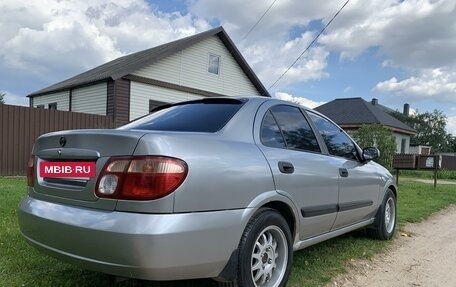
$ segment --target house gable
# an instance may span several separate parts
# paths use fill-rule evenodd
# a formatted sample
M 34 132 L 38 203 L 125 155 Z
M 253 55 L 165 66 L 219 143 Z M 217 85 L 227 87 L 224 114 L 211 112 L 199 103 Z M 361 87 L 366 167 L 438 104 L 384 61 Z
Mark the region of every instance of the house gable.
M 127 55 L 116 59 L 75 76 L 30 94 L 29 97 L 33 97 L 60 91 L 67 90 L 85 85 L 89 85 L 97 82 L 120 79 L 142 68 L 150 65 L 199 43 L 209 38 L 216 36 L 221 40 L 226 48 L 236 61 L 239 66 L 258 91 L 260 95 L 270 97 L 269 93 L 257 77 L 227 34 L 221 26 L 201 33 L 171 42 L 152 48 Z
M 65 104 L 58 103 L 57 108 L 66 110 L 105 115 L 114 117 L 117 126 L 149 112 L 147 108 L 150 100 L 168 103 L 210 96 L 262 96 L 271 97 L 222 27 L 214 29 L 155 47 L 124 56 L 33 93 L 29 95 L 31 105 L 40 102 L 47 102 L 58 94 L 65 98 L 61 99 Z
M 160 60 L 153 64 L 133 72 L 132 75 L 147 78 L 149 78 L 185 87 L 207 91 L 227 96 L 236 96 L 240 95 L 253 96 L 257 96 L 261 95 L 242 69 L 236 60 L 232 55 L 218 36 L 212 36 L 170 56 Z M 210 54 L 220 56 L 220 66 L 219 75 L 208 72 Z

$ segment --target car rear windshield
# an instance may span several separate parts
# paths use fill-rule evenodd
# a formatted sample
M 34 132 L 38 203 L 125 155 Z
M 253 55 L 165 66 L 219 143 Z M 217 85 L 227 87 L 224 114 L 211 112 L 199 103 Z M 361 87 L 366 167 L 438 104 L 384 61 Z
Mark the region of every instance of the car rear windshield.
M 130 123 L 120 128 L 121 129 L 159 130 L 166 131 L 197 132 L 206 132 L 211 133 L 216 132 L 223 128 L 228 121 L 234 116 L 247 100 L 245 99 L 204 99 L 180 103 L 172 105 L 166 105 L 153 110 L 151 114 Z

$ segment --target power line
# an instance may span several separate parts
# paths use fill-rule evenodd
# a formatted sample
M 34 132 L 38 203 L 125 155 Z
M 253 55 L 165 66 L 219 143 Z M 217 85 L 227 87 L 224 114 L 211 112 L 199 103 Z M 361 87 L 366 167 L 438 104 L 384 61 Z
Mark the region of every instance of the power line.
M 241 42 L 246 39 L 253 30 L 260 22 L 267 13 L 272 7 L 277 0 L 274 0 L 267 9 L 262 15 L 259 19 L 250 29 L 244 36 L 240 41 Z
M 282 74 L 269 88 L 268 90 L 270 90 L 276 83 L 280 81 L 287 72 L 297 63 L 300 59 L 310 48 L 316 41 L 320 36 L 332 22 L 339 14 L 349 2 L 351 0 L 347 0 L 343 5 L 335 14 L 331 19 L 324 27 L 316 36 L 304 50 L 296 59 Z

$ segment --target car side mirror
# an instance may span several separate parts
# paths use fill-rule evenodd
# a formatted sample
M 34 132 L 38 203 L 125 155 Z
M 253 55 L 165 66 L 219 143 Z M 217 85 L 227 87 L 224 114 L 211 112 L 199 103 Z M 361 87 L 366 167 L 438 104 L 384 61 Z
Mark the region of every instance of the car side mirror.
M 368 148 L 364 148 L 362 152 L 363 159 L 366 161 L 368 161 L 376 159 L 380 156 L 380 151 L 375 147 L 366 147 Z

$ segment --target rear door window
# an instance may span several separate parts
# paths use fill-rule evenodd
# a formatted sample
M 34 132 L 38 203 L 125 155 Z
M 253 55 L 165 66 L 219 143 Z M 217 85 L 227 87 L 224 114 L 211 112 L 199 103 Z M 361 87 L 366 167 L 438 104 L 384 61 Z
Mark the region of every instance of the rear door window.
M 166 105 L 154 110 L 154 113 L 137 120 L 120 128 L 123 129 L 158 130 L 167 131 L 192 132 L 202 132 L 213 133 L 218 131 L 223 128 L 226 124 L 239 110 L 247 100 L 245 99 L 205 99 L 181 103 L 173 105 Z
M 268 111 L 265 115 L 262 123 L 261 130 L 261 142 L 266 146 L 281 148 L 285 148 L 285 142 L 281 131 L 278 125 L 271 112 L 272 111 Z
M 321 151 L 316 137 L 314 133 L 306 119 L 299 108 L 286 105 L 278 105 L 271 108 L 270 111 L 279 125 L 281 131 L 287 148 L 315 152 L 319 152 Z

